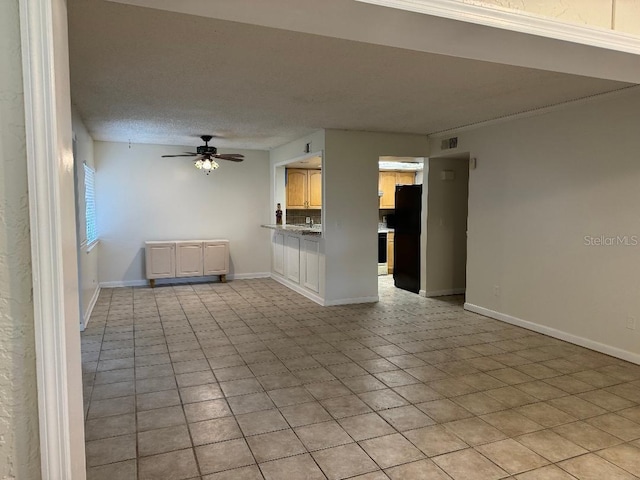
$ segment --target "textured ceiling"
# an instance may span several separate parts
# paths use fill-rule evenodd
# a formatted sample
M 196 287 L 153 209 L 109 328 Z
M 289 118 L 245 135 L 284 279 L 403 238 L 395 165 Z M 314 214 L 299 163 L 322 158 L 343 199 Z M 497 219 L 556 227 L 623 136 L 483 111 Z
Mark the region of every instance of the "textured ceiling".
M 68 0 L 72 100 L 96 140 L 197 146 L 200 134 L 215 134 L 214 145 L 225 148 L 271 148 L 321 128 L 416 133 L 431 133 L 621 88 L 623 83 L 482 62 L 182 14 L 95 0 Z

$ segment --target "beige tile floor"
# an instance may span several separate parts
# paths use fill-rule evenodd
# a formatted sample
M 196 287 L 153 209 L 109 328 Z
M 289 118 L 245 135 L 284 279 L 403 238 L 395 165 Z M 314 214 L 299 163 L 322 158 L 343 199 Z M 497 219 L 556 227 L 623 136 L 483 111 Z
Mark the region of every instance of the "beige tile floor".
M 591 479 L 630 479 L 640 477 L 640 367 L 542 335 L 464 311 L 461 297 L 427 299 L 393 288 L 389 278 L 381 278 L 379 304 L 323 308 L 269 279 L 149 288 L 103 289 L 82 340 L 86 423 L 86 451 L 89 480 L 177 480 L 330 479 L 392 480 Z

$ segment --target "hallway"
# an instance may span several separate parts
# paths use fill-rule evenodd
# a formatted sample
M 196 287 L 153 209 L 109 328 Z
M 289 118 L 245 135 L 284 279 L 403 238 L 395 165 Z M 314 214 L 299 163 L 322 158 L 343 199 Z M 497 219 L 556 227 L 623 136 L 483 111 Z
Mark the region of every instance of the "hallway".
M 462 297 L 427 299 L 394 288 L 388 278 L 380 282 L 380 303 L 323 308 L 268 278 L 233 282 L 139 288 L 103 289 L 82 339 L 88 480 L 159 480 L 166 479 L 245 480 L 346 479 L 378 480 L 443 479 L 631 479 L 640 476 L 640 366 L 462 310 Z

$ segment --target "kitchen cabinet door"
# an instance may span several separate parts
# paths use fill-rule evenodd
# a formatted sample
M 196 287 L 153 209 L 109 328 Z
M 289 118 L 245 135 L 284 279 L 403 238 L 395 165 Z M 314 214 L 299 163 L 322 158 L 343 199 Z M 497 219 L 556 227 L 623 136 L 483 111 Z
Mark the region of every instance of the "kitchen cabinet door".
M 274 235 L 273 249 L 274 247 L 273 256 L 273 270 L 281 275 L 285 275 L 284 265 L 285 261 L 285 238 L 284 234 L 276 233 Z
M 184 277 L 203 276 L 203 242 L 176 242 L 176 277 Z
M 319 249 L 319 242 L 303 239 L 304 251 L 304 263 L 305 267 L 304 274 L 304 279 L 303 286 L 315 292 L 319 292 L 319 260 L 320 256 Z
M 410 185 L 414 184 L 415 178 L 415 172 L 382 171 L 379 174 L 379 191 L 382 192 L 379 203 L 379 209 L 395 209 L 395 189 L 396 185 Z
M 307 205 L 309 209 L 320 209 L 322 206 L 322 170 L 307 170 L 308 180 L 308 200 Z
M 222 275 L 228 273 L 229 267 L 229 258 L 228 241 L 221 242 L 212 241 L 210 242 L 204 242 L 203 252 L 204 262 L 204 275 Z
M 175 277 L 175 242 L 162 243 L 158 242 L 147 242 L 145 245 L 145 252 L 146 274 L 147 279 L 171 278 Z
M 308 185 L 307 170 L 301 169 L 287 169 L 287 184 L 286 188 L 287 198 L 287 209 L 303 209 L 307 208 L 308 194 Z
M 286 275 L 288 279 L 298 284 L 300 283 L 300 238 L 291 236 L 287 236 L 286 239 L 287 244 L 286 247 L 287 252 L 286 255 Z
M 415 173 L 413 172 L 396 172 L 396 184 L 399 185 L 413 185 L 415 181 Z
M 395 208 L 395 194 L 396 176 L 396 172 L 387 172 L 381 171 L 379 174 L 379 191 L 383 193 L 379 200 L 379 208 L 384 209 L 391 209 Z
M 388 232 L 387 237 L 387 262 L 388 274 L 392 274 L 394 265 L 394 232 Z

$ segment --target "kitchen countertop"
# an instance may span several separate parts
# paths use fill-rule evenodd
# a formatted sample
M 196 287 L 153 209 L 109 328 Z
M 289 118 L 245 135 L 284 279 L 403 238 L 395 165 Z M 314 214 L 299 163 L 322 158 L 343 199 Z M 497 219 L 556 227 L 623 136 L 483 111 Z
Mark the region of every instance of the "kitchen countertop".
M 303 235 L 321 236 L 322 232 L 321 227 L 311 227 L 299 225 L 284 225 L 268 224 L 264 224 L 260 227 L 269 229 L 287 231 L 287 232 L 296 233 Z M 395 229 L 386 227 L 378 227 L 378 233 L 393 233 Z
M 280 230 L 292 233 L 296 233 L 302 235 L 321 236 L 322 232 L 321 228 L 319 228 L 295 225 L 282 225 L 268 224 L 264 224 L 260 227 L 264 228 L 276 230 Z

